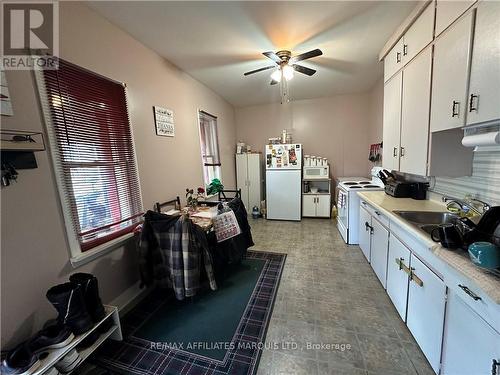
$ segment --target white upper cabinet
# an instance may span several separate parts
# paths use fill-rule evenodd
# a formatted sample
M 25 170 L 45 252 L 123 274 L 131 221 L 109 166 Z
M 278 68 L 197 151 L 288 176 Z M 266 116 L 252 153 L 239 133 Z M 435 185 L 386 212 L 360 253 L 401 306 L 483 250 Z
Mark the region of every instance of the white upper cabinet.
M 391 50 L 387 55 L 384 60 L 384 82 L 388 81 L 403 65 L 402 60 L 403 48 L 404 42 L 402 37 Z
M 430 47 L 425 50 L 403 69 L 403 83 L 401 129 L 400 170 L 402 172 L 419 175 L 426 175 L 427 171 L 429 128 L 430 97 L 431 81 L 432 49 Z
M 434 14 L 435 12 L 434 3 L 430 3 L 418 18 L 406 32 L 404 36 L 403 55 L 402 59 L 404 65 L 412 59 L 433 40 L 434 24 Z
M 449 26 L 457 19 L 468 9 L 474 4 L 475 0 L 461 1 L 437 0 L 436 5 L 436 18 L 435 33 L 436 37 L 438 36 Z
M 500 119 L 500 2 L 496 1 L 483 1 L 478 4 L 477 11 L 472 58 L 467 119 L 467 124 L 473 124 Z
M 382 159 L 383 167 L 390 170 L 399 170 L 399 158 L 400 136 L 401 114 L 402 79 L 402 72 L 400 72 L 386 83 L 384 89 L 383 130 L 383 157 Z
M 445 32 L 441 36 L 435 43 L 434 48 L 434 63 L 433 68 L 432 89 L 431 120 L 430 124 L 431 131 L 438 131 L 465 126 L 465 116 L 467 108 L 467 81 L 469 64 L 471 49 L 471 39 L 473 14 L 469 13 Z

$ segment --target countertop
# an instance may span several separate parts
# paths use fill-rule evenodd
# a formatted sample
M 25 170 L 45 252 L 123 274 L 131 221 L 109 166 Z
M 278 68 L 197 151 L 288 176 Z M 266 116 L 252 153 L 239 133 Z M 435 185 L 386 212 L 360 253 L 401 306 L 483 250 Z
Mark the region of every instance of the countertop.
M 382 191 L 371 191 L 369 192 L 358 192 L 359 196 L 368 203 L 374 206 L 387 216 L 391 221 L 395 222 L 400 226 L 404 228 L 420 241 L 425 244 L 434 255 L 442 260 L 467 278 L 471 280 L 489 296 L 495 303 L 500 304 L 500 278 L 474 265 L 465 254 L 465 251 L 451 251 L 441 246 L 440 244 L 433 241 L 424 233 L 394 213 L 393 211 L 438 211 L 442 212 L 446 211 L 445 205 L 439 202 L 428 200 L 414 200 L 410 198 L 394 198 L 386 194 Z

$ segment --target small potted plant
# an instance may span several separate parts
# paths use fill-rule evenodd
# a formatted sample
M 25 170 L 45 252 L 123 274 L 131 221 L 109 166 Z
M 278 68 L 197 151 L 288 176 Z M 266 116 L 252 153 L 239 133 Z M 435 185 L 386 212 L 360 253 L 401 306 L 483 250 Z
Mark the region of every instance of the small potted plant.
M 196 192 L 195 194 L 194 189 L 192 189 L 186 188 L 186 193 L 187 207 L 188 205 L 190 211 L 192 212 L 196 212 L 199 201 L 203 196 L 206 190 L 202 187 L 198 187 Z

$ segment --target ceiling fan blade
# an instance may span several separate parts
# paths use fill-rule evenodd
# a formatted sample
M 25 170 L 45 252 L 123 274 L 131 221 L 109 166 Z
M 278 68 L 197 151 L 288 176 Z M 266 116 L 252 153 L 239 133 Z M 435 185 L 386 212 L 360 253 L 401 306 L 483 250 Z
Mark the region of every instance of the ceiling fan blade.
M 270 85 L 274 85 L 278 84 L 278 81 L 272 80 L 271 79 Z
M 294 64 L 292 66 L 296 71 L 307 75 L 310 76 L 314 75 L 316 72 L 316 70 L 312 69 L 299 65 Z
M 308 59 L 322 55 L 322 51 L 319 49 L 315 49 L 310 51 L 290 58 L 290 59 L 289 63 L 292 64 L 296 62 Z
M 262 71 L 274 68 L 276 68 L 276 65 L 272 65 L 274 66 L 269 66 L 261 68 L 244 73 L 244 77 L 245 76 L 256 73 Z
M 262 54 L 271 59 L 278 64 L 279 64 L 283 61 L 281 59 L 275 52 L 269 51 L 270 52 L 265 52 Z

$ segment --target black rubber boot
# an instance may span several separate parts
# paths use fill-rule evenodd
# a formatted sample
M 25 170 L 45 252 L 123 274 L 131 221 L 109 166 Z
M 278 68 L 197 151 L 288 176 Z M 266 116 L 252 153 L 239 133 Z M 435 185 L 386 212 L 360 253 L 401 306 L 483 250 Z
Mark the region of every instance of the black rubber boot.
M 63 284 L 57 285 L 49 289 L 46 295 L 47 299 L 52 303 L 54 307 L 58 312 L 58 320 L 60 324 L 66 324 L 72 331 L 76 335 L 86 332 L 93 327 L 93 322 L 87 310 L 80 285 L 68 282 Z
M 89 313 L 93 321 L 96 323 L 100 321 L 104 318 L 105 314 L 105 310 L 100 298 L 99 294 L 98 285 L 98 280 L 94 275 L 86 273 L 76 273 L 70 276 L 70 282 L 75 284 L 80 285 L 86 306 Z

